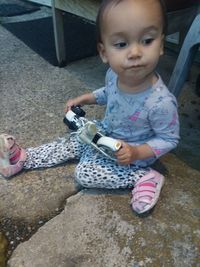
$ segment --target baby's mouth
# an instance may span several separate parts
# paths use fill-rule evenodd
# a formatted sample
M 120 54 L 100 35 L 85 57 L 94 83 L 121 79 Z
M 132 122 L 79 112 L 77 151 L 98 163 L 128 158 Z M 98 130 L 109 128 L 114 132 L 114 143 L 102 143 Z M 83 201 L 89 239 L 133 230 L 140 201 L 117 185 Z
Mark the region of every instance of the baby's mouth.
M 142 65 L 133 65 L 123 68 L 128 71 L 137 71 L 142 69 L 143 68 L 145 67 Z
M 136 69 L 144 67 L 142 66 L 144 65 L 136 64 L 134 65 L 128 66 L 127 69 Z

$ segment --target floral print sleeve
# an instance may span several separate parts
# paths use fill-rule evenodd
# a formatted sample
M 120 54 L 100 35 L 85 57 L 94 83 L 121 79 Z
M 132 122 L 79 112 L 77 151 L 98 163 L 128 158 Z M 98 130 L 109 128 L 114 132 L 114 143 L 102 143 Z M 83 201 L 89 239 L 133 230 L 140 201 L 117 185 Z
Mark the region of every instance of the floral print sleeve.
M 152 149 L 155 154 L 156 158 L 158 158 L 163 155 L 165 154 L 177 146 L 179 139 L 179 122 L 177 110 L 177 106 L 176 102 L 172 97 L 171 99 L 170 97 L 166 99 L 164 98 L 153 107 L 149 113 L 149 120 L 151 124 L 152 130 L 153 130 L 155 135 L 154 136 L 151 140 L 147 141 L 147 143 Z
M 94 91 L 93 92 L 94 95 L 97 103 L 99 105 L 105 105 L 107 102 L 107 100 L 106 87 L 102 87 Z

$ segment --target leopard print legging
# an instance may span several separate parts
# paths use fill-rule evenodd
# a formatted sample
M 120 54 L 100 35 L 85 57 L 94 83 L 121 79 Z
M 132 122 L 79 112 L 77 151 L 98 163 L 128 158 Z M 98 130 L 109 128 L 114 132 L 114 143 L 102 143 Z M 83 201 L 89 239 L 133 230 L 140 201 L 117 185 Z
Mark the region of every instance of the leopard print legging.
M 69 160 L 76 159 L 80 160 L 76 168 L 75 173 L 75 178 L 78 183 L 87 188 L 104 188 L 111 189 L 128 188 L 132 188 L 137 181 L 151 169 L 149 168 L 141 168 L 134 165 L 125 166 L 119 165 L 110 159 L 106 157 L 96 150 L 89 145 L 84 144 L 79 142 L 76 136 L 73 135 L 69 137 L 63 137 L 53 142 L 45 144 L 35 148 L 27 148 L 27 158 L 24 165 L 24 169 L 31 169 L 38 168 L 55 166 L 59 164 L 63 163 Z

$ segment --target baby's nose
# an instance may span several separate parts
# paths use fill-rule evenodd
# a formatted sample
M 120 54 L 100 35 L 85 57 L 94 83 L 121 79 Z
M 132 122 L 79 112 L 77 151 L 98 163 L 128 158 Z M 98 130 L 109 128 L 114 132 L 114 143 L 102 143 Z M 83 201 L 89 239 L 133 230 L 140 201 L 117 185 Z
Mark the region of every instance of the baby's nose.
M 142 51 L 140 45 L 136 43 L 137 44 L 133 44 L 129 47 L 128 54 L 128 58 L 130 59 L 134 58 L 132 59 L 138 58 L 142 56 Z

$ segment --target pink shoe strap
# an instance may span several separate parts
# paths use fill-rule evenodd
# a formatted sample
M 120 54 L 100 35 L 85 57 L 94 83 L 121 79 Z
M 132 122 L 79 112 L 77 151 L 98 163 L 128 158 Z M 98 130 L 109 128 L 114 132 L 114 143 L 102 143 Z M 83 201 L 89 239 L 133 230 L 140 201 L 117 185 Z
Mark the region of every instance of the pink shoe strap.
M 142 203 L 144 198 L 148 198 L 150 200 L 154 197 L 155 193 L 156 192 L 153 192 L 145 190 L 146 191 L 138 191 L 134 194 L 133 195 L 133 199 L 132 197 L 133 201 L 135 201 L 141 199 L 142 199 Z
M 137 186 L 137 185 L 150 180 L 153 179 L 154 181 L 156 177 L 157 178 L 161 175 L 159 173 L 153 170 L 151 171 L 145 175 L 136 182 L 135 186 Z
M 21 151 L 20 147 L 16 144 L 11 148 L 9 157 L 10 161 L 11 164 L 15 164 L 20 158 Z

